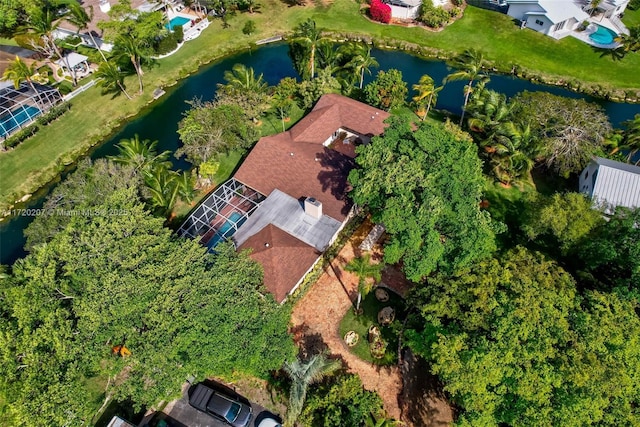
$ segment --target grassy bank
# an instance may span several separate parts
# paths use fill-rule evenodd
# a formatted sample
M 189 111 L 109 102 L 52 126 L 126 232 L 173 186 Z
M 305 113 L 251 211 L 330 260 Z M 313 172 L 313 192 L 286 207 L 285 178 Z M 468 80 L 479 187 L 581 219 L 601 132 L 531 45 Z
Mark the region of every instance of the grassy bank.
M 218 19 L 198 38 L 185 44 L 176 54 L 158 61 L 155 66 L 145 72 L 144 79 L 147 90 L 130 102 L 123 97 L 100 96 L 100 88 L 94 87 L 74 99 L 71 111 L 10 152 L 0 154 L 0 209 L 5 208 L 24 195 L 32 192 L 54 178 L 67 165 L 72 163 L 92 146 L 104 140 L 122 123 L 136 114 L 152 101 L 152 93 L 155 88 L 168 86 L 196 71 L 202 65 L 232 52 L 247 48 L 255 41 L 279 33 L 285 33 L 310 16 L 321 26 L 340 36 L 364 37 L 375 40 L 379 44 L 409 48 L 417 46 L 443 56 L 452 55 L 472 46 L 485 52 L 487 58 L 502 69 L 507 69 L 516 64 L 523 70 L 553 79 L 577 80 L 584 84 L 600 85 L 606 88 L 631 89 L 640 88 L 640 77 L 636 74 L 640 66 L 640 55 L 630 55 L 622 61 L 615 62 L 608 58 L 602 58 L 587 45 L 569 37 L 559 42 L 529 30 L 519 30 L 508 16 L 468 7 L 463 18 L 440 32 L 431 32 L 421 28 L 406 28 L 373 23 L 360 14 L 360 5 L 353 0 L 336 0 L 329 6 L 289 7 L 277 0 L 265 0 L 255 14 L 238 14 L 230 19 L 228 28 L 223 28 Z M 249 18 L 257 24 L 257 32 L 251 36 L 242 35 L 241 29 Z M 133 76 L 126 81 L 129 88 L 135 92 L 136 81 Z

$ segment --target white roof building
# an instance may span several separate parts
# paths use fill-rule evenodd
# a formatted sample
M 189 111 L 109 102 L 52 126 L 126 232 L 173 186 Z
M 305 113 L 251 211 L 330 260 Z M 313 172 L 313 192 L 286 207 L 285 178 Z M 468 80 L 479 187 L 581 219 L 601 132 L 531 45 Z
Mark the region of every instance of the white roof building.
M 593 199 L 595 204 L 605 208 L 604 212 L 608 214 L 612 214 L 615 208 L 619 206 L 630 208 L 635 208 L 640 207 L 640 167 L 624 163 L 597 157 L 595 157 L 579 176 L 579 186 L 580 192 L 584 193 Z

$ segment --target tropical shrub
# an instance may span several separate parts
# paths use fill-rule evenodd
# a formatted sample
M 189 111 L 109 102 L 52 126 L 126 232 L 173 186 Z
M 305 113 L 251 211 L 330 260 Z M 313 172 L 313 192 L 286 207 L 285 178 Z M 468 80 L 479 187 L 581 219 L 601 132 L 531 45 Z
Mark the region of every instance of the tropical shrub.
M 382 401 L 376 393 L 364 389 L 359 377 L 352 374 L 348 374 L 339 377 L 336 381 L 318 388 L 311 391 L 300 419 L 303 425 L 330 427 L 358 427 L 363 425 L 365 421 L 372 413 L 377 414 L 382 411 Z
M 370 12 L 371 18 L 376 21 L 384 23 L 389 23 L 391 20 L 391 7 L 380 0 L 372 0 L 369 12 Z
M 450 18 L 450 14 L 444 9 L 440 7 L 434 7 L 432 0 L 424 0 L 421 7 L 419 20 L 428 26 L 434 28 L 439 28 L 444 26 L 448 22 Z
M 242 32 L 246 35 L 250 35 L 256 31 L 256 25 L 254 21 L 250 20 L 248 21 L 247 21 L 243 27 Z

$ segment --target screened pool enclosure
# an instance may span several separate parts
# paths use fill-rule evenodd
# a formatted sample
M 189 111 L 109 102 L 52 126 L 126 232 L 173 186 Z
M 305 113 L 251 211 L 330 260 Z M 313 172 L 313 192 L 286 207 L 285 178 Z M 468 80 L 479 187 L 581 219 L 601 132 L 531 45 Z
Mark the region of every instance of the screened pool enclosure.
M 178 231 L 179 236 L 193 238 L 200 237 L 200 243 L 212 249 L 220 242 L 231 237 L 257 208 L 266 197 L 255 190 L 232 178 L 220 186 L 205 199 L 184 222 Z
M 32 123 L 38 116 L 46 112 L 52 107 L 62 101 L 62 97 L 57 89 L 47 86 L 37 84 L 33 83 L 33 89 L 29 83 L 22 83 L 17 89 L 12 86 L 8 87 L 0 88 L 0 138 L 4 138 Z

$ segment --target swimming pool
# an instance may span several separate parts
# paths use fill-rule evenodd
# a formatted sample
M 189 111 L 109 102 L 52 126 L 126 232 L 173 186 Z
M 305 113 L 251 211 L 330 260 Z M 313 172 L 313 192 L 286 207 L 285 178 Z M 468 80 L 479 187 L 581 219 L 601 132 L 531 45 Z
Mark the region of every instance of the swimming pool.
M 238 229 L 246 220 L 245 216 L 237 212 L 232 212 L 230 215 L 228 220 L 222 225 L 212 237 L 207 244 L 208 249 L 212 249 L 216 247 L 220 242 L 230 237 L 234 234 L 236 230 L 233 226 L 235 224 Z
M 614 38 L 617 37 L 617 34 L 611 30 L 605 27 L 598 25 L 597 30 L 593 33 L 589 35 L 590 39 L 597 43 L 605 45 L 611 44 L 614 42 Z
M 176 16 L 169 21 L 169 23 L 165 24 L 165 27 L 171 31 L 173 31 L 174 27 L 181 26 L 182 26 L 191 21 L 191 19 L 184 17 L 180 16 Z
M 7 136 L 20 126 L 29 122 L 41 113 L 40 109 L 34 106 L 23 106 L 21 109 L 13 111 L 11 115 L 8 113 L 0 116 L 0 137 Z

